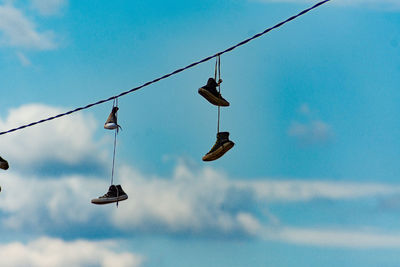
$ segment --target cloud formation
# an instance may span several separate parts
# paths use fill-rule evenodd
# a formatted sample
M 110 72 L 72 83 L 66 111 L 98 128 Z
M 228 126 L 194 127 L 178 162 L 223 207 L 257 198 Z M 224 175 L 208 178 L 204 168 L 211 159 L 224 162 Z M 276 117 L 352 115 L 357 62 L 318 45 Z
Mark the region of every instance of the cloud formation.
M 257 237 L 266 228 L 280 223 L 278 219 L 268 212 L 268 206 L 274 203 L 305 202 L 315 199 L 340 200 L 351 200 L 375 197 L 386 197 L 400 194 L 400 186 L 387 184 L 348 183 L 290 180 L 276 180 L 266 179 L 251 181 L 244 179 L 231 180 L 222 173 L 209 168 L 195 169 L 180 161 L 171 177 L 160 177 L 153 175 L 146 175 L 128 166 L 118 166 L 116 181 L 121 184 L 129 196 L 128 200 L 120 203 L 120 208 L 116 209 L 114 205 L 104 206 L 95 206 L 90 203 L 90 199 L 106 193 L 108 185 L 108 177 L 90 177 L 79 175 L 43 179 L 35 176 L 20 175 L 11 171 L 3 179 L 2 201 L 0 203 L 0 220 L 7 229 L 12 230 L 34 229 L 39 232 L 58 234 L 65 231 L 72 232 L 78 228 L 81 235 L 84 229 L 107 229 L 118 232 L 128 233 L 158 233 L 172 235 L 188 234 L 198 236 L 240 236 Z M 15 192 L 20 192 L 19 197 L 15 199 Z
M 259 199 L 266 200 L 270 202 L 303 202 L 315 199 L 340 200 L 348 200 L 364 198 L 381 196 L 396 195 L 400 193 L 400 185 L 396 185 L 373 183 L 360 183 L 329 181 L 316 181 L 289 180 L 285 179 L 277 180 L 264 179 L 266 180 L 250 181 L 238 181 L 234 182 L 234 185 L 242 190 L 249 190 L 253 192 L 254 196 Z
M 0 221 L 9 231 L 22 231 L 26 229 L 33 229 L 40 233 L 53 233 L 57 234 L 67 231 L 72 232 L 76 229 L 80 229 L 79 233 L 84 234 L 83 229 L 107 229 L 119 232 L 134 233 L 188 234 L 203 236 L 211 235 L 221 236 L 254 235 L 261 223 L 251 209 L 257 202 L 253 196 L 246 189 L 242 192 L 217 172 L 207 169 L 191 174 L 186 166 L 178 165 L 172 178 L 167 178 L 144 175 L 130 167 L 119 167 L 117 170 L 118 176 L 114 179 L 121 184 L 129 196 L 128 200 L 120 203 L 120 208 L 116 209 L 114 205 L 102 206 L 96 206 L 90 203 L 91 199 L 104 194 L 108 190 L 109 177 L 65 176 L 66 177 L 46 178 L 23 175 L 10 171 L 3 179 L 2 201 L 0 203 Z M 19 197 L 15 199 L 15 192 L 19 192 Z M 262 209 L 263 202 L 257 204 Z
M 58 239 L 43 237 L 25 244 L 16 242 L 5 244 L 0 244 L 0 250 L 1 266 L 6 267 L 28 266 L 35 267 L 59 267 L 82 266 L 94 266 L 109 267 L 113 266 L 128 267 L 140 267 L 143 261 L 143 257 L 139 255 L 126 252 L 119 253 L 114 251 L 117 247 L 116 242 L 112 241 L 102 242 L 94 242 L 82 240 L 68 242 Z
M 310 121 L 306 123 L 301 123 L 296 121 L 291 123 L 288 132 L 289 136 L 296 138 L 297 140 L 307 144 L 324 143 L 329 140 L 333 134 L 330 125 L 320 120 L 316 120 L 314 121 Z
M 94 134 L 99 125 L 92 116 L 79 113 L 52 121 L 4 136 L 0 139 L 0 143 L 2 156 L 9 160 L 11 167 L 34 169 L 40 169 L 47 168 L 52 164 L 60 164 L 64 166 L 78 167 L 86 165 L 93 168 L 103 165 L 106 159 L 106 152 L 102 149 L 104 144 L 100 141 L 95 141 Z M 30 104 L 16 108 L 10 110 L 6 118 L 0 118 L 0 129 L 8 129 L 12 128 L 53 115 L 63 112 L 63 109 L 39 104 Z
M 99 216 L 104 217 L 105 210 L 102 215 L 90 202 L 91 198 L 99 195 L 108 183 L 107 179 L 100 179 L 94 180 L 89 177 L 75 176 L 49 178 L 14 174 L 11 170 L 3 179 L 2 188 L 2 200 L 0 204 L 0 209 L 1 213 L 0 220 L 3 226 L 10 230 L 21 231 L 25 229 L 33 229 L 38 233 L 50 233 L 60 231 L 67 229 L 72 230 L 75 228 L 89 227 Z M 18 198 L 14 197 L 18 191 Z
M 48 16 L 49 15 L 54 15 L 59 13 L 60 9 L 67 5 L 67 0 L 31 0 L 32 2 L 32 6 L 40 12 L 40 14 Z
M 299 143 L 307 145 L 318 144 L 323 144 L 329 142 L 333 138 L 334 134 L 331 126 L 317 117 L 307 104 L 303 104 L 299 107 L 298 112 L 300 116 L 300 121 L 292 121 L 289 127 L 288 131 L 288 135 L 296 139 Z
M 251 209 L 256 202 L 251 193 L 238 191 L 234 185 L 224 175 L 209 168 L 192 171 L 183 163 L 179 163 L 172 177 L 167 179 L 159 177 L 148 177 L 128 167 L 120 171 L 120 180 L 130 195 L 130 199 L 124 205 L 125 213 L 114 213 L 112 224 L 126 231 L 133 229 L 146 232 L 160 231 L 166 233 L 187 233 L 195 235 L 206 235 L 210 232 L 214 235 L 251 235 L 260 223 Z M 264 203 L 260 202 L 258 207 L 262 208 Z
M 276 179 L 266 178 L 255 180 L 229 178 L 226 174 L 209 167 L 194 166 L 180 159 L 170 177 L 161 177 L 156 174 L 144 174 L 132 165 L 117 165 L 115 181 L 121 184 L 129 196 L 128 200 L 120 203 L 120 208 L 116 209 L 114 205 L 96 206 L 90 203 L 91 198 L 103 195 L 108 189 L 109 177 L 95 174 L 81 173 L 43 176 L 13 167 L 2 175 L 2 188 L 0 206 L 0 221 L 5 232 L 22 232 L 27 231 L 31 234 L 63 236 L 66 231 L 70 237 L 89 237 L 90 232 L 101 232 L 106 229 L 110 232 L 128 236 L 132 234 L 146 234 L 187 235 L 216 238 L 225 237 L 246 237 L 257 238 L 261 236 L 267 240 L 316 246 L 348 247 L 352 248 L 365 247 L 399 247 L 398 243 L 388 234 L 360 231 L 286 227 L 279 222 L 279 218 L 269 212 L 269 206 L 275 203 L 302 202 L 325 199 L 333 201 L 358 200 L 368 198 L 381 199 L 400 195 L 400 185 L 394 184 L 286 179 Z M 94 119 L 84 113 L 80 113 L 5 136 L 0 139 L 2 149 L 9 157 L 10 165 L 31 166 L 32 170 L 43 161 L 62 169 L 69 164 L 78 164 L 77 158 L 87 157 L 99 162 L 105 161 L 99 155 L 103 153 L 102 141 L 94 138 L 97 127 Z M 0 128 L 10 128 L 25 122 L 60 112 L 62 109 L 36 104 L 31 104 L 11 110 L 6 119 L 0 119 Z M 311 110 L 304 107 L 299 111 L 306 114 Z M 56 164 L 49 159 L 56 159 L 65 165 Z
M 277 229 L 265 229 L 263 237 L 267 240 L 271 240 L 276 241 L 294 244 L 323 247 L 347 248 L 354 249 L 369 249 L 373 248 L 375 249 L 400 248 L 400 233 L 384 233 L 371 231 L 353 230 L 323 229 L 305 228 L 284 227 Z
M 22 66 L 27 67 L 32 65 L 31 61 L 22 53 L 21 52 L 17 52 L 16 54 L 19 60 L 22 65 Z
M 0 5 L 0 44 L 6 46 L 19 47 L 28 49 L 43 50 L 48 50 L 55 49 L 57 46 L 54 40 L 54 36 L 53 32 L 49 31 L 45 32 L 41 32 L 37 31 L 36 26 L 33 22 L 28 19 L 20 10 L 16 8 L 11 5 Z

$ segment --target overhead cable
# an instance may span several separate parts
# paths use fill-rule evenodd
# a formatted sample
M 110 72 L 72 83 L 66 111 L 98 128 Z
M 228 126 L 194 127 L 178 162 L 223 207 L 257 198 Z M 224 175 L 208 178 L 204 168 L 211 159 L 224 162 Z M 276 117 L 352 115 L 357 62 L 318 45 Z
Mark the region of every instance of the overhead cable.
M 160 77 L 153 80 L 145 83 L 139 86 L 123 92 L 117 95 L 92 103 L 74 109 L 60 114 L 37 121 L 14 128 L 6 131 L 0 132 L 0 135 L 4 135 L 13 132 L 52 120 L 86 109 L 90 108 L 97 105 L 110 101 L 128 94 L 143 88 L 186 70 L 192 68 L 197 65 L 205 62 L 211 59 L 231 51 L 238 47 L 242 46 L 251 41 L 262 36 L 271 31 L 282 26 L 287 23 L 299 17 L 320 6 L 332 0 L 324 0 L 307 9 L 306 9 L 295 15 L 261 32 L 226 49 L 211 56 L 205 58 L 179 69 Z

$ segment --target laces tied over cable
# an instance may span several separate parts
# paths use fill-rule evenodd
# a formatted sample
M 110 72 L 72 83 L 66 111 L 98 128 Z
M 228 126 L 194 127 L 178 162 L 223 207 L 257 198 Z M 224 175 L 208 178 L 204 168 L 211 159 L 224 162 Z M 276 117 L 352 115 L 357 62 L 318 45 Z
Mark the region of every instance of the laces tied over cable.
M 117 186 L 116 188 L 117 192 L 117 197 L 116 206 L 118 209 L 119 199 L 119 190 Z
M 204 161 L 212 161 L 218 159 L 234 146 L 234 144 L 229 138 L 229 132 L 220 132 L 221 107 L 226 107 L 230 105 L 228 101 L 222 97 L 221 92 L 221 85 L 222 81 L 221 76 L 221 60 L 220 58 L 221 54 L 217 54 L 216 57 L 215 67 L 214 78 L 209 78 L 207 85 L 203 86 L 198 90 L 199 94 L 203 96 L 209 102 L 217 107 L 218 112 L 217 119 L 217 139 L 215 143 L 211 149 L 202 159 Z

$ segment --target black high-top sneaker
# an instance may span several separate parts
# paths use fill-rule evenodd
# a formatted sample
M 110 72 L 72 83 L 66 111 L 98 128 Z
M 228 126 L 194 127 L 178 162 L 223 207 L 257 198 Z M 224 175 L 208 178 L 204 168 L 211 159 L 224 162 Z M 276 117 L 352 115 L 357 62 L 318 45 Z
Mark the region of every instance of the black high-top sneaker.
M 8 162 L 1 157 L 0 158 L 0 168 L 4 170 L 6 170 L 10 167 L 9 166 Z
M 211 103 L 217 106 L 230 106 L 229 102 L 225 100 L 217 90 L 216 88 L 218 85 L 214 78 L 209 78 L 207 83 L 208 84 L 198 89 L 198 91 L 200 95 L 201 95 Z
M 96 204 L 107 204 L 122 201 L 127 199 L 128 198 L 127 194 L 123 191 L 120 185 L 114 186 L 116 185 L 111 185 L 109 188 L 108 192 L 104 195 L 97 198 L 91 200 L 91 203 Z
M 104 125 L 104 128 L 107 129 L 112 130 L 120 128 L 120 127 L 117 122 L 117 118 L 116 114 L 119 109 L 118 107 L 113 107 L 111 112 L 107 119 L 107 120 Z
M 221 132 L 217 133 L 217 139 L 215 144 L 211 149 L 202 159 L 204 161 L 212 161 L 217 159 L 224 155 L 224 154 L 234 146 L 234 142 L 230 141 L 229 138 L 229 132 Z

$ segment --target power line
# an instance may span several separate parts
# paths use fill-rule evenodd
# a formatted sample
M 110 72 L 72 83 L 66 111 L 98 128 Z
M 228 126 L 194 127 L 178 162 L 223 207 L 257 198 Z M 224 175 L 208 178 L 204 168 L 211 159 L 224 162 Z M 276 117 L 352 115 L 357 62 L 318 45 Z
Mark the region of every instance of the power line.
M 287 23 L 299 17 L 320 6 L 332 0 L 324 0 L 307 9 L 306 9 L 295 15 L 277 24 L 272 27 L 268 28 L 261 32 L 247 39 L 240 42 L 235 45 L 213 55 L 205 58 L 199 61 L 193 63 L 185 67 L 176 70 L 170 73 L 143 84 L 139 86 L 123 92 L 117 95 L 83 106 L 51 117 L 27 124 L 6 131 L 0 132 L 0 135 L 3 135 L 26 128 L 49 121 L 74 113 L 81 110 L 87 109 L 100 104 L 113 100 L 117 98 L 128 94 L 143 88 L 186 70 L 192 68 L 197 65 L 208 61 L 213 58 L 229 52 L 233 50 L 238 47 L 242 46 L 251 41 L 262 36 L 271 31 L 282 26 Z

